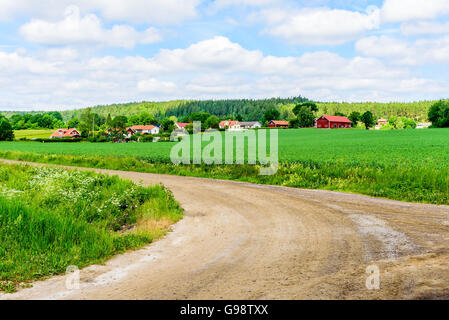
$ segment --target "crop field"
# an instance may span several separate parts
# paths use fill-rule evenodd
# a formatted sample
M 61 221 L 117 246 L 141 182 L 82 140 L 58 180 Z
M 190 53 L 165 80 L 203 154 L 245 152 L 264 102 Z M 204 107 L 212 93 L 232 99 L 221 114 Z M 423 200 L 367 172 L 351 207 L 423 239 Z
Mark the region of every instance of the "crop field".
M 171 164 L 169 158 L 170 150 L 176 143 L 133 143 L 123 144 L 101 143 L 46 143 L 24 142 L 0 142 L 0 157 L 32 161 L 139 171 L 228 179 L 305 188 L 347 191 L 393 199 L 441 204 L 449 204 L 449 129 L 403 130 L 382 131 L 297 129 L 299 130 L 279 130 L 279 156 L 280 164 L 278 172 L 272 176 L 259 176 L 257 166 L 193 165 L 176 166 Z
M 24 138 L 29 139 L 38 138 L 47 139 L 56 131 L 53 129 L 46 129 L 44 130 L 16 130 L 14 131 L 15 139 L 19 139 Z
M 449 129 L 444 129 L 376 131 L 354 130 L 336 130 L 293 129 L 289 130 L 279 130 L 279 157 L 281 162 L 313 161 L 319 163 L 335 162 L 356 165 L 375 165 L 383 167 L 400 165 L 433 167 L 437 168 L 448 167 L 449 151 Z M 153 161 L 170 162 L 170 150 L 176 144 L 171 142 L 157 143 L 124 143 L 120 144 L 108 143 L 48 143 L 26 142 L 0 142 L 0 151 L 13 151 L 30 152 L 44 154 L 61 154 L 91 156 L 119 156 L 140 158 Z
M 0 291 L 11 292 L 33 280 L 65 272 L 67 267 L 73 265 L 81 268 L 90 264 L 102 262 L 111 256 L 129 249 L 140 247 L 163 235 L 167 230 L 167 226 L 182 218 L 182 211 L 171 195 L 162 186 L 145 187 L 139 186 L 130 181 L 122 180 L 115 176 L 103 175 L 88 172 L 74 171 L 55 168 L 2 164 L 0 168 L 0 262 Z M 159 226 L 158 221 L 164 221 Z

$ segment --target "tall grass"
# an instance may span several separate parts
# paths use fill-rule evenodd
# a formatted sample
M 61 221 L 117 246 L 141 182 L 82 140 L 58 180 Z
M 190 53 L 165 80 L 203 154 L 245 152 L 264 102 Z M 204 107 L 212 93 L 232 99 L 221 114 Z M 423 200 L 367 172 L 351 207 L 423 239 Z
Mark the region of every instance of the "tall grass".
M 397 200 L 438 204 L 449 204 L 449 170 L 447 166 L 438 164 L 426 166 L 421 164 L 415 165 L 409 162 L 393 162 L 389 164 L 385 161 L 380 163 L 373 161 L 345 161 L 337 159 L 324 161 L 314 160 L 285 161 L 280 163 L 278 172 L 271 176 L 259 176 L 259 166 L 245 165 L 175 165 L 168 163 L 155 163 L 131 157 L 103 156 L 46 155 L 40 154 L 8 151 L 0 153 L 0 158 L 64 165 L 145 172 L 233 180 L 256 183 L 315 189 L 321 189 L 350 192 Z
M 164 234 L 170 224 L 180 219 L 183 213 L 170 193 L 160 186 L 145 188 L 115 177 L 88 172 L 70 171 L 53 168 L 37 168 L 20 165 L 6 165 L 2 164 L 0 168 L 0 291 L 13 292 L 18 285 L 40 278 L 63 273 L 69 265 L 75 265 L 81 268 L 89 264 L 101 262 L 113 255 L 129 249 L 137 248 Z M 137 228 L 133 231 L 128 231 L 131 227 L 148 220 L 158 221 L 165 218 L 163 228 Z

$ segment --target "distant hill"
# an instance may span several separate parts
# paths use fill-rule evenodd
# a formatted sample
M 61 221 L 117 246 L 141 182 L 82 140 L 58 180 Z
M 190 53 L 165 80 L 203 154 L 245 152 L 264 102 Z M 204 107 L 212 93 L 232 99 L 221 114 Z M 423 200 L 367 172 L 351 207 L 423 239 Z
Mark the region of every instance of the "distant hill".
M 105 117 L 109 114 L 113 117 L 120 115 L 129 116 L 146 112 L 155 115 L 156 119 L 171 116 L 176 116 L 179 120 L 193 112 L 205 112 L 216 115 L 221 118 L 233 118 L 240 114 L 244 121 L 262 121 L 265 110 L 275 107 L 281 112 L 281 118 L 286 119 L 293 117 L 292 109 L 298 103 L 308 101 L 309 100 L 300 96 L 291 98 L 251 99 L 207 100 L 194 101 L 190 100 L 179 100 L 164 102 L 136 102 L 121 104 L 103 105 L 92 107 L 93 112 Z M 400 103 L 396 102 L 386 103 L 363 102 L 357 103 L 317 102 L 319 109 L 318 115 L 327 114 L 332 115 L 336 113 L 342 113 L 348 116 L 352 111 L 357 111 L 362 113 L 369 110 L 378 118 L 394 116 L 403 116 L 415 119 L 419 121 L 426 121 L 429 108 L 435 101 L 418 101 L 420 102 Z M 64 121 L 81 115 L 84 109 L 76 109 L 68 111 L 61 111 Z M 9 118 L 14 114 L 18 113 L 22 114 L 26 112 L 1 112 Z

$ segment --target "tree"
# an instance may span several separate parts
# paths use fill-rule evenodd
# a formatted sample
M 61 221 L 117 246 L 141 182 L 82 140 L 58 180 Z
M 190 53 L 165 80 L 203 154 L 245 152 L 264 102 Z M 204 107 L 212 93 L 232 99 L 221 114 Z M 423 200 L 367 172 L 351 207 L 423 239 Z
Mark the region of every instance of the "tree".
M 304 102 L 306 103 L 301 103 L 296 105 L 292 110 L 295 115 L 298 116 L 301 110 L 301 109 L 305 107 L 310 109 L 313 112 L 317 112 L 318 110 L 318 106 L 314 103 L 308 102 Z
M 54 118 L 63 122 L 63 118 L 60 112 L 54 111 L 50 112 L 47 113 L 47 114 Z
M 161 128 L 165 131 L 166 131 L 170 132 L 174 130 L 174 121 L 169 119 L 170 118 L 166 118 L 162 120 L 161 124 Z
M 445 100 L 441 100 L 431 106 L 428 113 L 428 119 L 432 122 L 432 126 L 438 128 L 449 127 L 449 101 Z
M 1 116 L 0 117 L 0 141 L 6 141 L 4 140 L 10 141 L 14 139 L 14 134 L 13 129 L 9 121 L 5 117 Z
M 355 111 L 354 111 L 349 115 L 348 119 L 352 122 L 352 126 L 353 128 L 357 127 L 358 123 L 361 119 L 361 114 L 359 112 Z
M 80 122 L 78 118 L 76 117 L 73 118 L 67 122 L 67 127 L 70 128 L 77 128 L 79 126 Z
M 91 108 L 88 108 L 81 114 L 79 124 L 79 129 L 81 133 L 82 137 L 87 138 L 90 134 L 92 127 L 93 123 L 93 119 L 91 111 Z
M 268 110 L 264 113 L 264 118 L 266 122 L 268 122 L 274 120 L 279 120 L 280 116 L 280 112 L 277 109 L 273 108 Z
M 297 116 L 296 118 L 290 119 L 289 122 L 289 128 L 299 128 L 300 126 L 300 122 Z
M 237 121 L 242 122 L 243 120 L 243 119 L 242 115 L 238 114 L 237 115 L 235 118 Z
M 315 117 L 314 113 L 311 108 L 305 106 L 300 109 L 298 114 L 297 117 L 299 122 L 299 126 L 303 128 L 306 127 L 313 127 L 314 123 Z
M 205 128 L 209 128 L 218 129 L 219 127 L 220 120 L 219 119 L 217 116 L 212 115 L 206 120 L 205 124 Z
M 372 113 L 369 111 L 367 111 L 362 115 L 361 120 L 365 125 L 366 129 L 369 130 L 369 128 L 373 127 L 375 123 L 374 117 Z
M 211 114 L 203 112 L 198 112 L 196 113 L 191 113 L 189 119 L 190 117 L 190 121 L 189 122 L 199 121 L 203 124 L 205 123 L 207 119 L 211 116 Z
M 106 123 L 105 121 L 106 126 L 110 128 L 112 125 L 112 118 L 110 113 L 109 113 L 106 119 Z
M 124 132 L 126 131 L 128 120 L 126 116 L 117 116 L 113 119 L 112 124 L 112 126 L 114 129 L 118 129 Z

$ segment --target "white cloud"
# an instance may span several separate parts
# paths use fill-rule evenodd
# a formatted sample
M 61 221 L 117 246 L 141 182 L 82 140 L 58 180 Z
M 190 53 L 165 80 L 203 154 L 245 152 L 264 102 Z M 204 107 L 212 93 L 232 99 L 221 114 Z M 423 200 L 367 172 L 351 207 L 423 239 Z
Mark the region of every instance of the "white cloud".
M 400 29 L 402 34 L 407 35 L 416 35 L 437 34 L 449 34 L 449 22 L 441 23 L 436 22 L 432 21 L 415 21 L 413 22 L 406 22 L 401 25 Z
M 374 36 L 359 40 L 356 45 L 357 51 L 369 57 L 375 57 L 384 58 L 392 63 L 406 65 L 428 65 L 449 64 L 449 36 L 439 38 L 419 39 L 413 42 L 409 43 L 403 40 L 384 36 L 378 37 Z
M 31 16 L 36 18 L 51 19 L 59 17 L 66 7 L 70 5 L 74 5 L 79 7 L 83 13 L 94 11 L 100 12 L 101 16 L 111 21 L 122 21 L 132 23 L 173 24 L 178 24 L 187 19 L 193 18 L 197 16 L 196 8 L 201 0 L 115 0 L 38 0 L 1 0 L 0 11 L 0 20 L 8 21 L 16 17 L 27 17 Z
M 268 5 L 280 2 L 280 0 L 216 0 L 212 3 L 212 7 L 219 9 L 231 6 L 248 6 L 259 7 Z
M 383 21 L 388 22 L 398 22 L 411 20 L 430 19 L 434 18 L 440 15 L 449 14 L 449 1 L 445 0 L 385 0 L 385 1 L 381 10 L 381 16 Z
M 367 101 L 408 100 L 442 97 L 447 91 L 447 84 L 418 76 L 405 66 L 395 66 L 389 65 L 374 57 L 356 57 L 349 59 L 328 51 L 312 52 L 297 56 L 267 56 L 256 50 L 248 50 L 224 37 L 216 37 L 192 45 L 184 49 L 162 50 L 152 57 L 129 56 L 120 58 L 110 56 L 90 58 L 66 48 L 41 53 L 36 56 L 22 50 L 12 53 L 0 52 L 0 108 L 32 107 L 38 109 L 69 108 L 101 104 L 146 100 L 159 100 L 207 98 L 257 98 L 277 96 L 292 96 L 300 94 L 313 99 L 328 100 Z M 56 54 L 65 57 L 58 60 L 53 59 Z M 438 55 L 445 56 L 443 50 Z
M 176 88 L 176 84 L 172 82 L 166 82 L 153 78 L 149 79 L 139 81 L 137 86 L 139 91 L 151 93 L 169 93 L 173 94 L 175 92 Z
M 409 49 L 408 44 L 404 41 L 386 36 L 372 36 L 359 40 L 356 44 L 356 50 L 366 56 L 377 57 L 394 57 L 403 56 Z
M 316 45 L 338 45 L 355 39 L 369 30 L 377 29 L 379 26 L 379 9 L 370 9 L 368 13 L 363 13 L 352 11 L 324 8 L 310 8 L 297 11 L 275 10 L 262 10 L 260 16 L 270 25 L 263 31 L 265 33 L 283 38 L 293 43 L 299 44 Z
M 66 9 L 64 19 L 56 22 L 50 22 L 42 20 L 33 20 L 20 28 L 20 33 L 27 41 L 38 43 L 52 45 L 65 45 L 80 44 L 99 45 L 132 48 L 138 43 L 152 43 L 160 41 L 162 38 L 158 31 L 151 27 L 142 33 L 127 25 L 115 25 L 110 29 L 103 28 L 101 21 L 96 15 L 92 14 L 81 16 L 78 6 L 71 6 Z
M 158 64 L 170 69 L 179 70 L 215 70 L 218 72 L 225 72 L 246 71 L 257 65 L 263 57 L 261 51 L 249 51 L 243 48 L 238 43 L 232 43 L 228 38 L 222 37 L 215 37 L 211 39 L 199 42 L 190 46 L 186 49 L 167 50 L 163 50 L 154 58 Z

